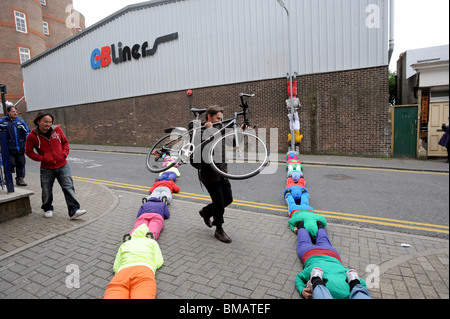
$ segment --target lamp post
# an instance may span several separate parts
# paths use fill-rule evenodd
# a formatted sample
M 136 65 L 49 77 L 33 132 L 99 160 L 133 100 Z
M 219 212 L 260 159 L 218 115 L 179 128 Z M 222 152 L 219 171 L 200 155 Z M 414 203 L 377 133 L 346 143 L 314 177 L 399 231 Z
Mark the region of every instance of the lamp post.
M 277 0 L 277 1 L 281 7 L 285 10 L 287 14 L 288 30 L 288 35 L 289 57 L 289 65 L 290 93 L 290 97 L 289 101 L 288 106 L 289 107 L 293 118 L 294 114 L 294 109 L 293 86 L 293 75 L 292 50 L 291 35 L 290 14 L 288 10 L 285 5 L 283 0 Z M 293 127 L 291 130 L 291 151 L 295 151 L 295 133 Z

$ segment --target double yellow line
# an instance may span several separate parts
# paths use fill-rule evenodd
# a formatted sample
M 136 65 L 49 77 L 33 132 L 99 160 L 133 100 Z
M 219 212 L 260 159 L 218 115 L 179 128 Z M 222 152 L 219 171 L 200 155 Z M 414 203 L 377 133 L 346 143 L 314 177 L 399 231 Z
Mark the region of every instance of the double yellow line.
M 125 184 L 127 183 L 108 181 L 89 178 L 73 176 L 73 179 L 85 182 L 100 184 L 107 186 L 116 187 L 120 188 L 136 190 L 147 191 L 151 188 L 147 186 L 142 186 L 130 184 Z
M 366 223 L 393 227 L 426 231 L 449 234 L 449 226 L 438 225 L 408 221 L 398 220 L 387 218 L 366 216 L 362 215 L 342 213 L 338 212 L 324 211 L 316 210 L 316 213 L 318 213 L 325 217 L 341 220 L 345 220 Z M 73 176 L 74 180 L 105 185 L 106 186 L 149 192 L 148 191 L 150 187 L 102 180 Z M 284 212 L 287 216 L 288 207 L 286 206 L 252 202 L 235 199 L 232 204 L 239 206 L 255 208 L 265 210 Z M 174 194 L 174 197 L 179 197 L 207 201 L 211 200 L 209 195 L 195 194 L 193 193 L 182 192 Z

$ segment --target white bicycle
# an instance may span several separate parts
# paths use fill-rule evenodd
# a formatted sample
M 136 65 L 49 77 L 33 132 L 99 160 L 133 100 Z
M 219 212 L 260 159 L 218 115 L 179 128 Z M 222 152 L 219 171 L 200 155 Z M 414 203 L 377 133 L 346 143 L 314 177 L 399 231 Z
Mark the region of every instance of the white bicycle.
M 243 131 L 237 120 L 242 117 L 244 127 L 250 127 L 249 119 L 248 104 L 245 98 L 254 97 L 254 94 L 240 94 L 242 112 L 234 112 L 234 118 L 215 123 L 213 129 L 206 129 L 200 123 L 199 116 L 207 111 L 204 109 L 191 109 L 195 116 L 195 121 L 192 121 L 193 127 L 188 129 L 179 127 L 170 129 L 170 134 L 163 137 L 150 148 L 146 158 L 146 165 L 149 172 L 160 173 L 176 165 L 191 163 L 200 163 L 203 157 L 203 162 L 207 163 L 219 174 L 230 179 L 247 179 L 260 173 L 269 161 L 269 149 L 265 141 L 255 134 Z M 174 160 L 168 163 L 163 160 L 168 156 L 172 157 Z

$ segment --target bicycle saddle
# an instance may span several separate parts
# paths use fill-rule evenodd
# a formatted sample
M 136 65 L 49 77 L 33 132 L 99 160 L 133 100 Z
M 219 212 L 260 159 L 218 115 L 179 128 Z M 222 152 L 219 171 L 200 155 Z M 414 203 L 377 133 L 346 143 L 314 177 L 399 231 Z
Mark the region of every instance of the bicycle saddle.
M 202 114 L 206 112 L 208 110 L 206 109 L 202 109 L 192 108 L 190 111 L 194 113 Z

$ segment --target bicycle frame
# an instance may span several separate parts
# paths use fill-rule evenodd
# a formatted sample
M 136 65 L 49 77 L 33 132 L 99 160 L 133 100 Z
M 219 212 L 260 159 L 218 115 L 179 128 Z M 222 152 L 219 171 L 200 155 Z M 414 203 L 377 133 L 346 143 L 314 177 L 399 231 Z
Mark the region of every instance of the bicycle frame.
M 146 164 L 148 169 L 153 173 L 159 173 L 169 169 L 175 165 L 180 164 L 186 164 L 190 161 L 197 169 L 197 164 L 204 160 L 220 175 L 232 179 L 245 179 L 254 176 L 260 172 L 268 162 L 269 149 L 265 141 L 256 135 L 245 131 L 249 125 L 249 121 L 247 111 L 249 107 L 244 97 L 253 97 L 254 95 L 240 93 L 242 112 L 234 112 L 233 118 L 212 124 L 217 130 L 206 130 L 204 125 L 200 124 L 200 115 L 207 111 L 204 109 L 190 109 L 195 115 L 195 120 L 187 128 L 179 127 L 165 130 L 165 132 L 170 134 L 163 137 L 151 147 L 147 155 Z M 221 163 L 243 163 L 250 164 L 249 169 L 245 173 L 240 170 L 233 170 L 232 174 L 228 164 L 225 168 Z M 261 148 L 253 148 L 262 150 L 261 156 L 263 160 L 255 161 L 257 154 L 249 149 L 249 142 L 255 147 L 257 143 Z M 177 159 L 161 163 L 166 155 L 172 156 Z M 242 116 L 244 120 L 241 127 L 238 126 L 238 118 Z M 230 162 L 225 158 L 230 154 L 230 150 L 232 153 Z M 251 161 L 246 161 L 245 155 L 250 155 L 249 160 Z M 234 169 L 240 167 L 232 164 Z M 202 147 L 210 143 L 210 147 Z M 226 131 L 233 128 L 233 132 Z M 231 149 L 226 147 L 231 145 Z M 223 167 L 227 171 L 222 171 Z M 201 161 L 197 162 L 200 157 Z M 220 128 L 216 127 L 220 124 Z M 222 160 L 227 162 L 220 162 Z
M 239 116 L 244 116 L 244 121 L 243 125 L 247 127 L 249 126 L 249 122 L 247 116 L 247 112 L 248 106 L 247 101 L 244 100 L 244 96 L 249 97 L 256 96 L 253 94 L 247 94 L 241 93 L 240 96 L 241 102 L 241 106 L 244 110 L 240 112 L 234 112 L 233 118 L 221 121 L 213 124 L 213 127 L 221 124 L 228 123 L 223 127 L 196 146 L 196 143 L 195 143 L 198 131 L 204 129 L 205 125 L 199 127 L 195 127 L 199 122 L 200 112 L 195 112 L 196 118 L 194 121 L 194 126 L 192 130 L 192 136 L 190 140 L 190 143 L 183 145 L 180 151 L 180 161 L 186 164 L 194 152 L 197 147 L 201 147 L 215 139 L 217 136 L 232 126 L 234 131 L 236 144 L 236 147 L 239 151 L 239 142 L 237 125 Z

